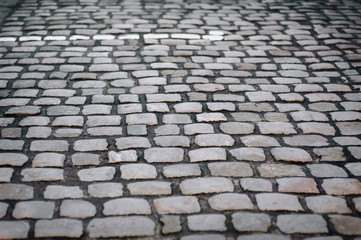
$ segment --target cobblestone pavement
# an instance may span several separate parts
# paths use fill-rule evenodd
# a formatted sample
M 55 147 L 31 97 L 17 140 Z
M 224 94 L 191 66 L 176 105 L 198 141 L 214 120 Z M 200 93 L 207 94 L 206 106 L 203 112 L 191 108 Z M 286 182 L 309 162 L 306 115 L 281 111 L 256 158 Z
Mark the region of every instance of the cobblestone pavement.
M 0 32 L 0 151 L 0 239 L 78 238 L 85 239 L 122 238 L 202 240 L 271 240 L 304 239 L 322 240 L 361 239 L 361 2 L 349 0 L 323 0 L 301 1 L 275 0 L 201 0 L 168 1 L 162 0 L 24 0 L 5 21 Z

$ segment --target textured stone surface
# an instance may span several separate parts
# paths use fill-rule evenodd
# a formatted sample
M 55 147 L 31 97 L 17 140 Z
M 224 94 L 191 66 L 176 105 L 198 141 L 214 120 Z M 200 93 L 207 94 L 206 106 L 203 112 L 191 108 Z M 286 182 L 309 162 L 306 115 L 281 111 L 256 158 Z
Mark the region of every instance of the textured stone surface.
M 298 214 L 294 215 L 281 215 L 277 217 L 277 225 L 281 231 L 287 233 L 287 234 L 298 233 L 306 233 L 310 234 L 315 233 L 328 233 L 327 224 L 326 222 L 321 215 L 311 214 Z
M 228 192 L 232 192 L 234 188 L 234 187 L 233 183 L 229 180 L 225 178 L 217 177 L 209 177 L 207 178 L 200 178 L 188 179 L 181 182 L 180 187 L 182 193 L 187 195 L 194 194 L 207 193 Z
M 145 217 L 139 216 L 131 216 L 129 217 L 116 217 L 100 218 L 96 218 L 90 221 L 88 225 L 87 230 L 89 232 L 89 236 L 93 238 L 108 237 L 127 237 L 136 236 L 140 237 L 147 236 L 153 236 L 155 233 L 155 223 L 150 219 Z
M 250 232 L 254 231 L 261 232 L 267 232 L 267 231 L 271 224 L 271 220 L 269 216 L 267 214 L 261 213 L 260 214 L 256 213 L 235 213 L 233 214 L 232 215 L 232 223 L 236 230 L 240 232 Z
M 82 235 L 83 229 L 82 223 L 80 220 L 68 219 L 63 218 L 63 219 L 44 220 L 40 220 L 36 222 L 35 227 L 35 237 L 63 237 L 78 238 Z
M 208 231 L 212 230 L 221 231 L 226 231 L 225 221 L 226 219 L 224 215 L 218 214 L 204 214 L 200 215 L 192 215 L 187 217 L 188 226 L 190 230 L 195 231 Z
M 156 211 L 160 214 L 172 214 L 195 213 L 200 212 L 201 209 L 198 201 L 196 197 L 188 196 L 183 196 L 181 197 L 168 197 L 156 199 L 154 201 L 154 205 L 156 209 Z
M 0 0 L 0 239 L 51 239 L 55 238 L 100 239 L 117 238 L 203 240 L 274 240 L 307 239 L 320 240 L 361 239 L 359 230 L 361 207 L 361 137 L 361 81 L 360 0 L 336 0 L 292 1 L 285 0 L 211 1 L 193 0 L 175 1 L 55 0 Z

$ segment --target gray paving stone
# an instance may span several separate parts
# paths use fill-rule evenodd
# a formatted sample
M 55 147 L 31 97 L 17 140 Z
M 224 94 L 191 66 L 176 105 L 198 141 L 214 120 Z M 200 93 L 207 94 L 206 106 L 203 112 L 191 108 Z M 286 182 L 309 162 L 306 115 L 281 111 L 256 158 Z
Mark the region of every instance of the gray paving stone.
M 7 165 L 12 166 L 22 166 L 28 161 L 28 157 L 24 154 L 18 153 L 10 153 L 3 152 L 5 153 L 0 153 L 0 165 L 5 166 Z
M 360 176 L 361 174 L 361 163 L 357 162 L 353 163 L 349 163 L 344 166 L 352 173 L 352 174 L 356 176 Z M 344 175 L 343 177 L 348 177 Z
M 13 140 L 3 139 L 1 140 L 0 141 L 0 149 L 3 150 L 22 150 L 24 143 L 24 141 L 18 140 Z
M 172 193 L 171 184 L 170 182 L 156 181 L 148 181 L 146 182 L 141 182 L 129 183 L 127 187 L 129 190 L 131 195 L 169 195 Z
M 267 240 L 288 240 L 292 239 L 288 236 L 283 235 L 279 234 L 265 233 L 257 233 L 259 234 L 241 235 L 236 239 L 239 240 L 256 240 L 260 239 Z
M 240 140 L 248 147 L 263 147 L 276 146 L 280 146 L 280 145 L 276 139 L 272 137 L 259 135 L 251 135 L 249 136 L 241 137 Z
M 28 238 L 28 236 L 30 228 L 30 224 L 26 221 L 1 221 L 0 224 L 0 237 L 4 239 L 24 239 Z
M 204 177 L 202 178 L 197 178 L 189 179 L 185 180 L 180 183 L 180 189 L 183 194 L 188 195 L 206 193 L 212 193 L 229 192 L 233 192 L 234 188 L 234 186 L 232 182 L 228 179 L 221 177 Z
M 244 161 L 264 161 L 266 158 L 263 149 L 259 148 L 253 148 L 249 147 L 247 148 L 238 148 L 231 150 L 230 151 L 231 155 L 237 159 L 237 160 Z
M 79 140 L 75 141 L 74 146 L 74 150 L 83 152 L 86 151 L 102 151 L 107 150 L 108 142 L 107 144 L 106 139 L 89 139 L 85 140 Z
M 259 178 L 243 178 L 240 180 L 240 184 L 243 189 L 247 191 L 258 192 L 271 192 L 272 190 L 272 182 L 268 180 Z
M 213 163 L 209 163 L 207 164 L 208 168 L 210 171 L 212 176 L 237 177 L 246 177 L 253 176 L 253 171 L 249 164 L 248 163 L 238 162 L 215 162 Z
M 42 201 L 27 201 L 25 202 L 18 202 L 15 206 L 14 210 L 12 214 L 14 218 L 19 219 L 29 218 L 36 219 L 48 219 L 52 218 L 55 210 L 55 204 L 54 202 Z
M 211 161 L 224 160 L 227 158 L 225 149 L 221 148 L 217 148 L 215 147 L 213 148 L 205 148 L 193 150 L 189 151 L 189 155 L 188 153 L 191 162 Z
M 95 165 L 99 165 L 100 162 L 99 155 L 95 154 L 87 153 L 76 153 L 71 156 L 71 159 L 74 166 L 78 166 Z
M 87 230 L 89 232 L 89 236 L 93 238 L 108 237 L 129 237 L 133 236 L 138 237 L 153 236 L 155 233 L 155 225 L 154 221 L 149 218 L 141 216 L 130 216 L 126 217 L 115 217 L 99 218 L 95 218 L 90 221 L 88 225 Z M 113 226 L 118 226 L 116 228 Z
M 164 216 L 160 218 L 160 220 L 163 224 L 162 231 L 163 234 L 168 234 L 180 232 L 182 230 L 181 221 L 179 216 Z
M 4 218 L 2 217 L 6 216 L 9 205 L 9 204 L 1 202 L 0 205 L 0 218 Z
M 64 180 L 64 170 L 60 169 L 52 168 L 26 168 L 21 171 L 22 179 L 23 182 L 43 181 L 60 181 Z
M 262 178 L 263 177 L 279 177 L 298 176 L 305 176 L 305 174 L 300 166 L 295 165 L 283 164 L 271 164 L 265 163 L 258 167 L 258 171 L 260 172 Z
M 200 134 L 195 137 L 195 143 L 200 146 L 203 147 L 222 146 L 234 146 L 232 145 L 236 142 L 235 141 L 230 135 L 224 134 Z
M 77 174 L 81 182 L 82 181 L 90 182 L 93 181 L 103 181 L 112 180 L 115 174 L 115 170 L 116 171 L 114 167 L 106 166 L 102 167 L 101 167 L 86 169 L 79 170 Z
M 180 239 L 183 240 L 208 240 L 206 239 L 213 240 L 224 240 L 226 239 L 225 236 L 224 236 L 220 234 L 194 234 L 190 235 L 184 236 Z
M 311 165 L 307 165 L 307 167 L 310 171 L 313 176 L 321 178 L 336 177 L 348 177 L 347 173 L 340 167 L 329 164 L 309 164 Z
M 319 196 L 307 197 L 305 198 L 307 205 L 307 207 L 311 209 L 313 212 L 322 214 L 325 213 L 338 213 L 342 214 L 343 213 L 348 214 L 346 213 L 351 213 L 351 211 L 347 206 L 345 199 L 338 197 L 330 196 L 324 195 L 326 196 Z
M 76 186 L 68 186 L 54 185 L 51 185 L 47 186 L 44 192 L 44 198 L 47 199 L 55 199 L 74 198 L 80 198 L 84 197 L 83 191 L 78 187 Z
M 259 193 L 261 194 L 256 194 L 256 199 L 259 209 L 267 211 L 275 211 L 279 210 L 290 211 L 303 211 L 303 209 L 298 199 L 298 197 L 290 194 L 278 193 Z
M 43 220 L 38 220 L 35 225 L 35 237 L 62 237 L 79 238 L 83 233 L 83 229 L 82 222 L 79 220 L 60 218 L 61 219 Z
M 3 183 L 5 184 L 0 184 L 0 199 L 3 200 L 23 200 L 32 199 L 34 196 L 34 191 L 33 187 L 22 184 L 8 183 Z
M 180 177 L 195 176 L 199 176 L 201 175 L 201 171 L 199 166 L 196 164 L 177 164 L 175 165 L 165 166 L 163 169 L 163 173 L 165 177 L 169 178 Z
M 312 159 L 309 153 L 302 149 L 294 148 L 281 147 L 279 148 L 273 148 L 271 151 L 271 153 L 275 159 L 279 161 L 296 162 L 310 162 L 313 160 Z
M 155 137 L 154 140 L 157 145 L 164 147 L 190 147 L 190 141 L 188 137 L 184 136 L 158 136 L 160 137 Z
M 184 150 L 180 148 L 149 148 L 144 151 L 144 157 L 146 161 L 150 163 L 169 162 L 181 162 L 184 158 Z
M 72 218 L 78 218 L 82 219 L 90 217 L 92 217 L 96 214 L 96 210 L 95 206 L 91 203 L 87 201 L 81 200 L 63 200 L 60 207 L 60 216 Z
M 34 140 L 36 141 L 32 141 L 30 147 L 30 151 L 53 152 L 63 152 L 68 151 L 69 145 L 67 141 L 63 140 Z
M 248 196 L 244 194 L 232 193 L 223 193 L 212 196 L 208 199 L 209 205 L 210 203 L 211 208 L 219 211 L 232 210 L 249 210 L 254 208 L 254 207 L 251 201 Z
M 351 216 L 335 215 L 331 215 L 330 217 L 331 221 L 334 225 L 336 229 L 336 231 L 340 233 L 340 234 L 349 235 L 358 235 L 360 234 L 360 230 L 358 226 L 360 225 L 361 221 L 361 219 L 356 217 Z
M 271 224 L 271 220 L 270 218 L 267 214 L 261 213 L 243 213 L 240 212 L 232 214 L 232 223 L 236 230 L 240 232 L 249 232 L 253 231 L 262 232 L 267 232 Z
M 198 215 L 192 215 L 187 217 L 187 221 L 189 229 L 193 231 L 211 231 L 209 230 L 216 231 L 225 231 L 228 229 L 225 225 L 225 221 L 226 219 L 224 215 L 220 214 L 202 214 Z
M 155 179 L 157 176 L 157 172 L 155 167 L 151 165 L 147 164 L 137 163 L 139 164 L 125 164 L 121 166 L 120 165 L 121 178 L 126 180 L 133 179 Z
M 221 123 L 220 126 L 221 131 L 228 134 L 248 134 L 253 133 L 255 128 L 253 124 L 247 123 L 232 122 L 228 122 L 226 123 Z
M 131 214 L 142 215 L 150 215 L 151 213 L 150 205 L 149 204 L 146 200 L 142 199 L 134 198 L 122 198 L 120 199 L 116 199 L 105 202 L 104 205 L 103 214 L 107 216 L 112 215 L 127 215 Z
M 330 179 L 325 179 L 323 182 L 322 187 L 328 195 L 340 195 L 342 196 L 345 195 L 349 195 L 360 194 L 361 190 L 361 182 L 356 179 L 348 178 L 349 179 L 341 178 L 334 178 Z
M 295 135 L 297 136 L 288 137 L 284 137 L 283 139 L 285 143 L 291 146 L 317 146 L 315 147 L 324 146 L 328 146 L 329 144 L 327 141 L 327 139 L 321 136 L 317 135 Z
M 88 192 L 90 195 L 90 196 L 98 198 L 107 198 L 118 197 L 123 196 L 123 184 L 121 183 L 114 183 L 108 182 L 110 183 L 93 183 L 88 185 Z
M 317 183 L 311 178 L 306 178 L 294 177 L 292 178 L 287 178 L 277 179 L 278 189 L 279 192 L 304 193 L 319 193 L 319 191 L 317 187 Z
M 321 215 L 311 214 L 296 214 L 294 215 L 281 215 L 277 217 L 277 225 L 283 233 L 284 232 L 288 234 L 297 233 L 305 233 L 309 234 L 316 233 L 328 233 L 327 223 L 326 222 Z
M 160 214 L 176 214 L 193 213 L 197 213 L 201 211 L 200 205 L 197 198 L 192 196 L 171 196 L 173 197 L 169 197 L 159 198 L 154 200 L 154 205 L 156 209 L 156 211 Z

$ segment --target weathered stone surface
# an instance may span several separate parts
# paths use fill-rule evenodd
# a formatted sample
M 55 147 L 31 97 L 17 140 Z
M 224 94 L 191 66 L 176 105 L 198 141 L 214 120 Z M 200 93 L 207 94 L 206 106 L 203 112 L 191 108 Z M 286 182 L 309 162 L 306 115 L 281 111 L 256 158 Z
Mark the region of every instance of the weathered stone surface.
M 64 154 L 54 153 L 40 153 L 35 156 L 32 162 L 32 167 L 62 167 L 64 166 L 65 156 Z
M 83 228 L 82 223 L 80 220 L 68 219 L 62 218 L 64 219 L 42 220 L 40 220 L 36 222 L 35 227 L 35 237 L 62 237 L 79 238 L 83 233 Z
M 74 144 L 74 150 L 77 151 L 98 151 L 107 150 L 108 143 L 107 143 L 106 139 L 91 139 L 87 140 L 77 140 Z
M 360 235 L 361 233 L 360 227 L 359 227 L 361 223 L 361 218 L 351 216 L 337 215 L 331 215 L 330 218 L 335 227 L 337 232 L 344 235 Z
M 231 150 L 230 151 L 231 155 L 237 159 L 237 160 L 244 161 L 242 160 L 249 161 L 264 161 L 266 157 L 265 156 L 263 149 L 259 148 L 254 148 L 248 147 L 250 148 L 239 148 Z
M 171 185 L 172 184 L 168 182 L 156 181 L 149 181 L 147 182 L 141 182 L 129 183 L 128 186 L 127 186 L 132 196 L 133 195 L 168 195 L 172 193 Z
M 149 204 L 146 200 L 142 199 L 132 198 L 122 198 L 120 199 L 116 199 L 105 202 L 104 205 L 103 214 L 107 216 L 112 215 L 127 215 L 131 214 L 142 215 L 150 215 L 151 213 L 150 205 Z
M 280 192 L 284 192 L 305 193 L 319 193 L 316 182 L 311 178 L 303 178 L 296 177 L 292 178 L 287 178 L 277 179 L 278 187 L 278 191 Z
M 90 221 L 88 225 L 87 230 L 89 232 L 89 236 L 93 238 L 99 238 L 104 237 L 102 238 L 113 237 L 136 237 L 153 236 L 155 233 L 155 223 L 150 219 L 146 217 L 140 216 L 130 216 L 128 217 L 116 217 L 100 218 L 96 218 Z
M 80 198 L 84 197 L 83 191 L 78 187 L 76 186 L 68 186 L 54 185 L 51 185 L 47 186 L 44 192 L 44 198 L 47 199 L 55 199 L 74 198 Z
M 227 192 L 231 192 L 234 190 L 234 186 L 232 182 L 229 180 L 225 178 L 217 177 L 205 177 L 201 178 L 197 178 L 189 179 L 185 180 L 180 183 L 180 189 L 182 193 L 188 195 L 204 193 L 212 193 Z
M 151 163 L 158 162 L 179 162 L 183 160 L 184 156 L 184 150 L 180 148 L 149 148 L 144 151 L 144 158 L 145 158 L 147 162 Z
M 144 137 L 124 137 L 116 139 L 116 144 L 117 148 L 121 150 L 125 149 L 136 148 L 147 148 L 151 147 L 151 145 L 148 139 Z
M 195 231 L 226 231 L 227 229 L 225 225 L 225 221 L 226 219 L 224 215 L 218 214 L 202 214 L 200 215 L 192 215 L 187 217 L 188 226 L 190 230 Z
M 9 165 L 10 166 L 22 166 L 27 162 L 29 158 L 24 154 L 18 153 L 0 153 L 0 165 L 5 166 Z
M 121 178 L 128 180 L 133 179 L 152 179 L 156 178 L 157 174 L 156 168 L 153 166 L 148 164 L 144 164 L 138 163 L 140 164 L 125 164 L 121 166 L 120 167 L 121 174 Z
M 96 213 L 96 207 L 91 203 L 87 201 L 81 200 L 63 200 L 61 205 L 60 208 L 60 216 L 72 218 L 76 218 L 85 219 L 83 218 L 93 217 Z
M 281 193 L 259 193 L 261 194 L 256 194 L 256 198 L 258 206 L 261 210 L 270 211 L 284 210 L 289 211 L 303 211 L 303 209 L 297 197 L 293 195 Z
M 232 210 L 239 210 L 252 209 L 254 208 L 252 203 L 248 196 L 244 194 L 232 193 L 221 193 L 223 194 L 218 194 L 213 196 L 208 199 L 209 205 L 210 203 L 211 208 L 219 211 Z
M 253 175 L 253 171 L 248 163 L 238 162 L 216 162 L 214 163 L 210 163 L 207 165 L 209 170 L 210 170 L 212 176 L 216 176 L 235 177 L 248 177 Z
M 163 169 L 163 173 L 165 177 L 169 178 L 180 177 L 195 176 L 199 176 L 201 175 L 201 171 L 199 165 L 197 164 L 175 164 L 177 165 L 173 165 L 165 166 Z
M 195 143 L 200 146 L 202 147 L 221 146 L 231 146 L 233 145 L 235 141 L 231 136 L 224 134 L 200 134 L 195 137 Z
M 108 154 L 109 163 L 127 162 L 136 162 L 138 158 L 137 152 L 134 150 L 125 150 L 123 151 L 118 152 L 112 151 L 111 150 Z
M 323 182 L 322 187 L 326 192 L 327 194 L 332 195 L 350 195 L 361 194 L 361 182 L 356 179 L 332 178 L 334 179 L 325 179 Z
M 285 148 L 287 147 L 281 148 L 273 148 L 271 151 L 271 153 L 276 160 L 292 162 L 310 162 L 313 160 L 312 159 L 309 153 L 308 154 L 305 150 L 296 148 Z
M 26 202 L 18 202 L 15 206 L 13 213 L 13 217 L 17 219 L 29 218 L 38 219 L 49 219 L 53 217 L 54 212 L 55 208 L 55 203 L 53 202 L 41 201 L 28 201 Z
M 267 232 L 271 224 L 271 220 L 269 216 L 267 214 L 261 213 L 244 213 L 238 212 L 240 213 L 236 213 L 232 214 L 232 223 L 236 230 L 240 232 L 249 232 L 253 231 L 262 232 Z
M 309 164 L 311 165 L 307 165 L 307 167 L 311 172 L 312 175 L 316 177 L 322 178 L 335 177 L 346 177 L 348 176 L 346 172 L 340 167 L 329 164 Z
M 189 157 L 191 162 L 211 161 L 220 160 L 226 160 L 226 153 L 225 149 L 219 148 L 205 148 L 201 149 L 193 150 L 189 151 Z
M 270 164 L 266 163 L 257 168 L 260 173 L 262 178 L 263 177 L 279 177 L 298 176 L 305 176 L 305 174 L 300 166 L 295 165 L 275 164 Z
M 179 216 L 166 216 L 168 215 L 161 217 L 160 220 L 163 224 L 162 231 L 163 234 L 167 234 L 180 232 L 182 230 L 181 221 Z
M 243 189 L 247 191 L 262 192 L 271 192 L 272 190 L 272 184 L 269 180 L 258 178 L 243 178 L 240 180 L 240 184 Z
M 329 196 L 325 195 L 327 196 L 317 196 L 309 197 L 305 198 L 307 205 L 307 207 L 311 209 L 313 212 L 322 214 L 325 213 L 341 213 L 339 214 L 346 213 L 351 213 L 351 211 L 347 206 L 345 199 L 338 197 Z
M 277 225 L 280 230 L 288 234 L 299 233 L 304 233 L 308 234 L 317 233 L 328 233 L 327 223 L 326 222 L 321 215 L 311 214 L 296 214 L 294 215 L 281 215 L 277 217 Z
M 249 136 L 241 137 L 240 140 L 248 147 L 263 147 L 276 146 L 280 146 L 280 145 L 276 139 L 272 137 L 259 135 L 253 135 Z
M 156 209 L 156 211 L 160 214 L 183 214 L 196 213 L 200 212 L 201 209 L 197 198 L 192 196 L 176 196 L 172 197 L 168 197 L 160 198 L 154 200 L 154 205 Z
M 3 200 L 23 200 L 32 199 L 34 196 L 34 191 L 33 187 L 22 184 L 6 183 L 4 184 L 0 184 L 0 199 Z
M 30 229 L 30 224 L 26 221 L 1 221 L 0 224 L 0 238 L 3 239 L 24 239 L 28 238 L 28 234 Z
M 60 169 L 50 168 L 26 168 L 21 171 L 21 175 L 23 176 L 22 181 L 26 182 L 41 181 L 59 181 L 64 180 L 64 170 Z
M 86 169 L 79 170 L 77 174 L 81 182 L 82 181 L 88 181 L 86 182 L 95 181 L 105 181 L 113 179 L 113 178 L 115 174 L 115 169 L 114 167 L 110 167 L 104 166 L 106 167 L 101 167 Z
M 30 151 L 34 151 L 49 152 L 47 151 L 56 152 L 63 152 L 68 151 L 69 145 L 67 141 L 63 140 L 35 140 L 37 141 L 32 141 L 30 147 Z
M 123 195 L 123 184 L 121 183 L 114 183 L 108 182 L 110 183 L 93 183 L 88 186 L 88 192 L 90 195 L 90 196 L 98 198 L 107 198 L 118 197 Z

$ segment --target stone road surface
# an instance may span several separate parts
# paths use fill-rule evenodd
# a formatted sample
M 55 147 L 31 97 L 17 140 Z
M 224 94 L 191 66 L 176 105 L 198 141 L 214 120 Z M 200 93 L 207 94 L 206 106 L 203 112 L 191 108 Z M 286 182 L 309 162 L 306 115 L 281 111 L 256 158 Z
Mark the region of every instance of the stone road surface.
M 24 0 L 2 24 L 0 35 L 0 124 L 1 128 L 0 151 L 0 239 L 78 238 L 83 239 L 121 238 L 203 240 L 272 240 L 305 239 L 322 240 L 361 239 L 361 2 L 352 0 L 315 0 L 309 1 L 265 0 L 40 0 Z

